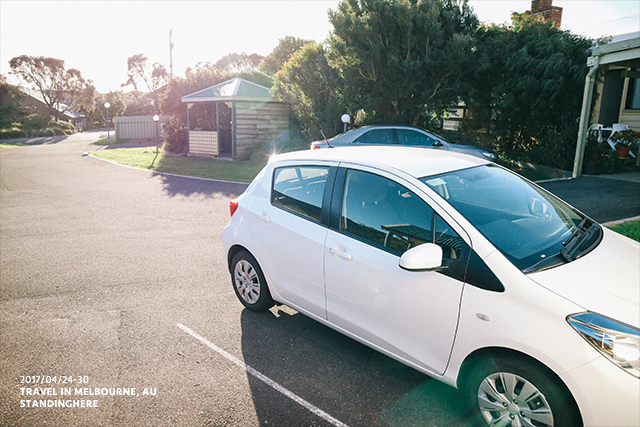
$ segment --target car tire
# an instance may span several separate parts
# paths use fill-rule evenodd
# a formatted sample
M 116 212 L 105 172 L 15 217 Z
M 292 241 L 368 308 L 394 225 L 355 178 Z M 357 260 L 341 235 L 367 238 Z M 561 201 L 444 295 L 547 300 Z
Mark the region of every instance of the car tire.
M 233 256 L 230 267 L 232 284 L 237 297 L 244 306 L 248 309 L 255 312 L 262 312 L 267 310 L 273 306 L 274 302 L 269 291 L 265 277 L 258 263 L 252 255 L 248 251 L 241 250 Z
M 582 419 L 574 399 L 561 381 L 549 370 L 541 365 L 523 358 L 509 355 L 497 355 L 476 359 L 466 371 L 465 391 L 469 403 L 478 419 L 489 425 L 526 425 L 563 427 L 568 426 L 583 426 Z

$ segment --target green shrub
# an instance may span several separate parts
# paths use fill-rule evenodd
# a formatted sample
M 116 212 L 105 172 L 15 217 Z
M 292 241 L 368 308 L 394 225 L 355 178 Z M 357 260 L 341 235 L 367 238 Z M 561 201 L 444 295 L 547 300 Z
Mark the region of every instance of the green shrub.
M 13 126 L 9 128 L 0 129 L 0 139 L 9 139 L 22 138 L 24 134 L 24 132 L 21 128 L 14 126 Z
M 22 123 L 11 123 L 10 127 L 0 129 L 0 139 L 28 138 L 39 137 L 46 137 L 70 135 L 76 133 L 76 128 L 71 123 L 64 121 L 57 121 L 53 116 L 42 116 L 34 114 L 29 114 Z
M 41 130 L 46 128 L 50 126 L 55 123 L 55 118 L 52 116 L 45 116 L 34 114 L 29 114 L 23 121 L 23 129 L 28 130 Z
M 176 154 L 186 153 L 188 149 L 188 143 L 189 133 L 183 120 L 179 117 L 173 116 L 163 126 L 164 132 L 166 135 L 165 142 L 163 147 L 168 152 Z

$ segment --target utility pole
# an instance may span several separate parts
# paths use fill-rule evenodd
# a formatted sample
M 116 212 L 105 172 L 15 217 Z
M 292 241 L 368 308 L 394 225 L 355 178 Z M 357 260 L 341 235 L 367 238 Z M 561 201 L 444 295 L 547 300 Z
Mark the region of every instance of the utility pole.
M 170 79 L 173 79 L 173 71 L 172 52 L 173 47 L 172 38 L 172 30 L 173 32 L 172 26 L 169 30 L 169 38 L 170 58 Z

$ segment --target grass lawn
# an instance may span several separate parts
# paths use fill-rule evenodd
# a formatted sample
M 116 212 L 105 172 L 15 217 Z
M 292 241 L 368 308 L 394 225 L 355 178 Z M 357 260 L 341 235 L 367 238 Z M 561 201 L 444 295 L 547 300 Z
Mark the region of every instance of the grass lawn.
M 608 227 L 611 229 L 636 241 L 640 242 L 640 220 L 636 221 L 632 221 Z
M 106 138 L 99 140 L 93 143 L 94 145 L 105 146 L 114 145 L 125 144 L 129 142 L 129 140 L 115 140 L 115 137 L 114 137 L 110 139 Z
M 140 147 L 138 148 L 119 148 L 90 152 L 94 156 L 120 164 L 148 170 L 186 176 L 242 182 L 250 182 L 266 164 L 268 159 L 259 155 L 247 161 L 233 161 L 200 157 L 189 157 L 167 154 L 161 150 L 156 156 L 156 147 Z

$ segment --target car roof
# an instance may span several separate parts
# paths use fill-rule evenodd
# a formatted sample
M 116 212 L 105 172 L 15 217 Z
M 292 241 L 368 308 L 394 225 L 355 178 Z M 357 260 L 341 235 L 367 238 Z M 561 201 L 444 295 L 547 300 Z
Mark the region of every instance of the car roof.
M 273 156 L 270 162 L 291 161 L 322 161 L 341 162 L 378 167 L 402 171 L 414 177 L 419 178 L 491 163 L 490 161 L 468 155 L 447 151 L 405 146 L 348 146 L 314 150 L 297 151 Z

